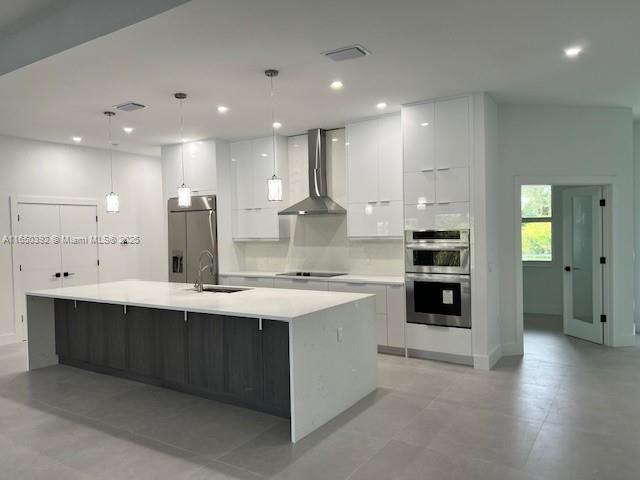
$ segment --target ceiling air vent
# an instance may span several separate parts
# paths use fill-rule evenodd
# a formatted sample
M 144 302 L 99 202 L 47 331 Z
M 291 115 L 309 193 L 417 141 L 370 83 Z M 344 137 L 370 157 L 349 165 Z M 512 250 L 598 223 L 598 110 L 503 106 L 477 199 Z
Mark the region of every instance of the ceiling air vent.
M 146 105 L 145 105 L 135 102 L 129 101 L 131 102 L 126 102 L 115 106 L 115 108 L 122 111 L 131 112 L 142 109 L 146 108 Z
M 370 52 L 360 45 L 351 45 L 353 46 L 344 47 L 334 50 L 328 52 L 324 52 L 324 55 L 331 59 L 335 61 L 342 61 L 360 58 L 365 56 L 370 55 Z

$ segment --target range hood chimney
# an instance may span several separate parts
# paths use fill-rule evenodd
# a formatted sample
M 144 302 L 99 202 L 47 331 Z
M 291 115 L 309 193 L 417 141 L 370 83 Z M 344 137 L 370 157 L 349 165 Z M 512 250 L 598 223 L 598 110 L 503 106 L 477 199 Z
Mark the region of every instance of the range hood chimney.
M 303 200 L 279 212 L 279 215 L 316 215 L 339 214 L 346 214 L 346 210 L 328 197 L 327 192 L 326 161 L 326 134 L 325 130 L 319 129 L 308 130 L 309 196 Z

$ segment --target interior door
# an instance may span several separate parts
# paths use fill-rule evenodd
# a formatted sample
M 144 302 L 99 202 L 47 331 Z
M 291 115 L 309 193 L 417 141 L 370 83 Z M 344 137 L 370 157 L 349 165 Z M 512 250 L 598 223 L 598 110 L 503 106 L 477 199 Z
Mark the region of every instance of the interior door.
M 62 287 L 61 249 L 59 243 L 53 242 L 53 236 L 59 235 L 60 210 L 59 205 L 26 203 L 17 203 L 17 223 L 13 231 L 18 240 L 14 247 L 18 266 L 14 286 L 14 301 L 16 318 L 17 334 L 26 341 L 26 299 L 25 295 L 27 291 Z
M 603 289 L 604 265 L 600 259 L 604 258 L 603 241 L 603 209 L 600 205 L 600 199 L 604 197 L 601 186 L 569 188 L 563 191 L 563 249 L 564 271 L 563 293 L 564 311 L 564 333 L 573 336 L 599 344 L 603 344 L 603 324 L 599 318 L 603 311 Z
M 70 286 L 92 284 L 98 283 L 98 244 L 91 239 L 97 237 L 97 207 L 93 205 L 60 205 L 60 233 L 66 241 L 61 242 L 62 278 L 63 286 Z

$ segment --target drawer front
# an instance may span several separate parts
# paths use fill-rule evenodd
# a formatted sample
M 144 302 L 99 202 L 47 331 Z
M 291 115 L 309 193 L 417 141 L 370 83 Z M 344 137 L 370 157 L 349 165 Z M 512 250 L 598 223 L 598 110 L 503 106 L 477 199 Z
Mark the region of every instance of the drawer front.
M 274 284 L 275 288 L 295 289 L 327 291 L 328 289 L 328 282 L 316 280 L 308 279 L 277 278 L 274 278 Z
M 460 202 L 456 203 L 433 205 L 405 205 L 405 229 L 410 230 L 439 229 L 469 229 L 469 202 Z
M 435 171 L 428 171 L 426 172 L 413 172 L 404 174 L 404 196 L 406 204 L 430 204 L 435 202 L 436 191 L 435 182 Z
M 366 294 L 374 294 L 376 301 L 376 314 L 387 314 L 387 297 L 386 285 L 353 283 L 345 282 L 329 282 L 329 290 L 331 291 Z
M 462 168 L 455 168 L 440 170 L 436 170 L 436 203 L 469 202 L 469 169 L 464 167 Z

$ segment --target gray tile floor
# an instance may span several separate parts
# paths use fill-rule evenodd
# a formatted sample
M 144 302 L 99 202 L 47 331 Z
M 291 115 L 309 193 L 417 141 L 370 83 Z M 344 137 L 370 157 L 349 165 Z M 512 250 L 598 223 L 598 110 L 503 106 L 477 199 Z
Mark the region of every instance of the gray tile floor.
M 166 390 L 62 366 L 26 373 L 26 349 L 24 345 L 0 347 L 0 479 L 262 479 L 451 479 L 581 479 L 638 479 L 640 467 L 640 348 L 610 349 L 562 336 L 557 317 L 527 317 L 526 357 L 504 359 L 495 371 L 483 372 L 452 365 L 380 355 L 379 360 L 380 390 L 296 445 L 288 443 L 288 423 L 282 419 Z

